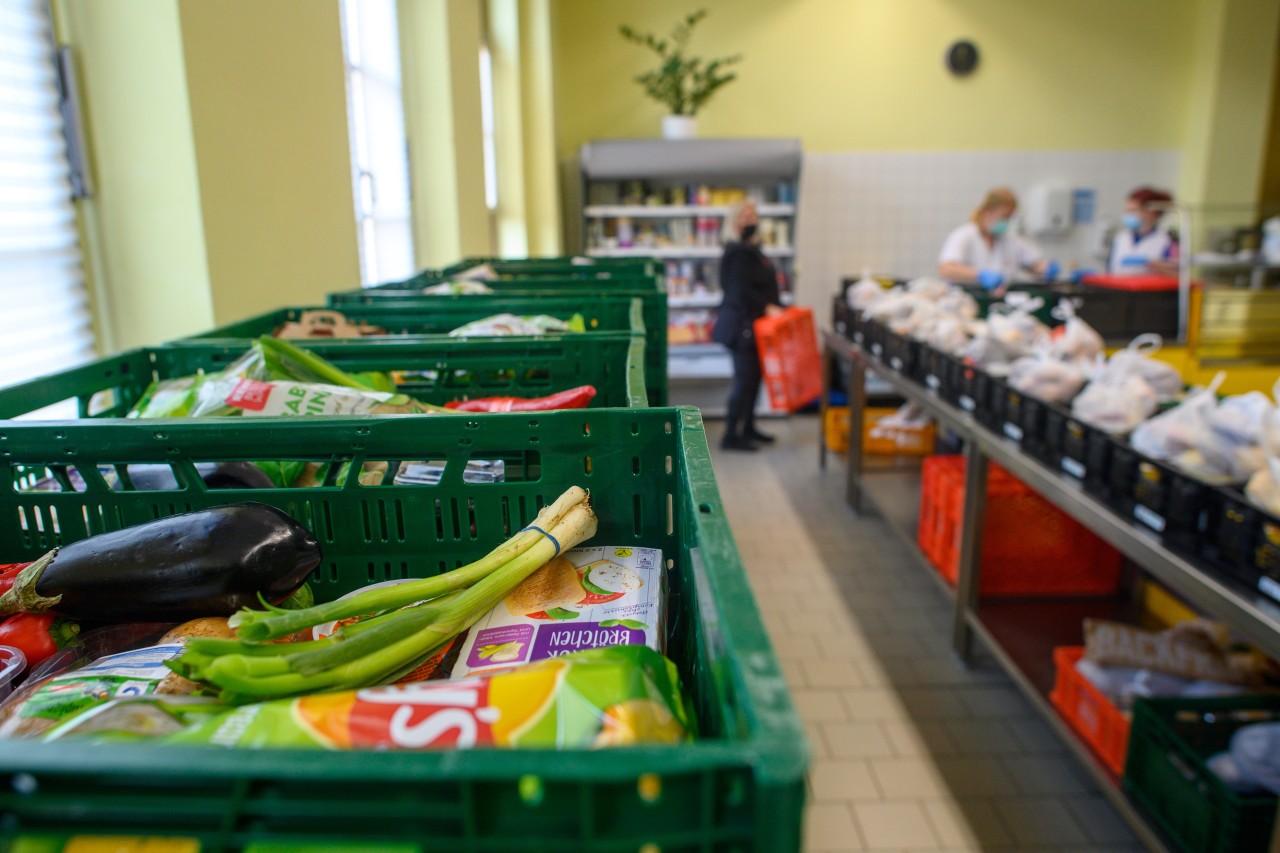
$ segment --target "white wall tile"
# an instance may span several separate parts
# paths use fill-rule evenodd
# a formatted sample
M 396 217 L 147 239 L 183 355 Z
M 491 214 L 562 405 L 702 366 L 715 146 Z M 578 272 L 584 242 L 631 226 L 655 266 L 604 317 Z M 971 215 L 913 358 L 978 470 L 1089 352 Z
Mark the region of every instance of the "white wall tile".
M 938 251 L 950 230 L 963 222 L 987 188 L 1007 184 L 1024 197 L 1035 183 L 1061 180 L 1074 188 L 1095 190 L 1095 216 L 1117 220 L 1128 191 L 1144 182 L 1168 188 L 1176 184 L 1180 157 L 1176 150 L 1067 150 L 991 151 L 859 152 L 809 154 L 805 157 L 798 211 L 798 301 L 824 311 L 841 278 L 858 275 L 865 266 L 875 273 L 910 278 L 934 273 Z M 1079 226 L 1063 237 L 1036 237 L 1047 254 L 1064 264 L 1097 265 L 1091 250 L 1096 241 L 1096 228 Z

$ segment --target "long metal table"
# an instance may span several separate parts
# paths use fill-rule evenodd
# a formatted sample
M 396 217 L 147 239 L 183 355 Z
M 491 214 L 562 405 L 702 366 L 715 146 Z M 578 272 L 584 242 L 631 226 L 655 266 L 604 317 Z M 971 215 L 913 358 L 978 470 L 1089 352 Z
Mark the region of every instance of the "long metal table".
M 857 344 L 832 331 L 823 330 L 824 392 L 820 400 L 820 430 L 824 429 L 831 381 L 842 364 L 848 368 L 851 429 L 846 464 L 846 500 L 856 514 L 874 497 L 863 485 L 862 420 L 866 402 L 865 382 L 869 373 L 891 386 L 895 394 L 920 405 L 934 420 L 963 439 L 965 449 L 964 504 L 961 522 L 957 584 L 954 591 L 953 650 L 960 664 L 968 666 L 976 635 L 1083 764 L 1141 840 L 1152 850 L 1168 850 L 1167 843 L 1137 810 L 1109 769 L 1102 766 L 1048 701 L 1053 676 L 1051 653 L 1054 646 L 1079 644 L 1081 618 L 1090 617 L 1122 619 L 1135 613 L 1133 602 L 1122 598 L 1082 599 L 981 599 L 978 593 L 988 462 L 993 460 L 1124 554 L 1132 563 L 1204 613 L 1225 622 L 1272 657 L 1280 657 L 1280 606 L 1242 585 L 1210 575 L 1192 561 L 1166 548 L 1155 534 L 1136 525 L 1084 491 L 1078 481 L 1024 454 L 1017 443 L 980 425 L 972 415 L 940 398 L 936 392 L 899 374 Z M 827 448 L 819 436 L 819 466 L 825 469 Z

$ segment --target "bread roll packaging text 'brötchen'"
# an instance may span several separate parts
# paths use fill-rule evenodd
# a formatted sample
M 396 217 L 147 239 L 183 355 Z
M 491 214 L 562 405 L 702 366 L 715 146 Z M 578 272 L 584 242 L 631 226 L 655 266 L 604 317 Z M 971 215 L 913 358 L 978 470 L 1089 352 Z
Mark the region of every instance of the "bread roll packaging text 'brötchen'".
M 500 669 L 592 648 L 625 645 L 644 645 L 662 652 L 663 553 L 657 549 L 606 546 L 579 548 L 563 553 L 530 576 L 470 629 L 453 670 L 454 677 Z

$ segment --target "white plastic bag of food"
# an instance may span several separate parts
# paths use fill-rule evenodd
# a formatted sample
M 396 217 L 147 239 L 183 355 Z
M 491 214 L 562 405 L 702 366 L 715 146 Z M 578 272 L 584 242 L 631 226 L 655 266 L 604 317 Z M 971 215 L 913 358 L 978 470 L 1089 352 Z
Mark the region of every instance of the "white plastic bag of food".
M 1186 451 L 1174 459 L 1175 464 L 1200 479 L 1215 483 L 1244 483 L 1267 465 L 1266 455 L 1261 445 L 1268 416 L 1274 409 L 1269 398 L 1260 392 L 1250 392 L 1246 394 L 1232 396 L 1219 401 L 1207 417 L 1207 425 L 1193 449 Z
M 967 322 L 977 318 L 979 311 L 978 303 L 970 294 L 958 287 L 953 287 L 937 301 L 938 311 L 944 315 L 961 318 Z
M 955 353 L 963 349 L 969 340 L 966 321 L 958 316 L 942 316 L 932 326 L 924 340 L 933 348 L 948 353 Z
M 1045 304 L 1039 297 L 1027 297 L 1023 292 L 1009 293 L 1006 301 L 992 306 L 988 315 L 988 335 L 1018 351 L 1020 355 L 1030 355 L 1036 347 L 1047 344 L 1050 340 L 1050 330 L 1032 314 Z
M 526 579 L 469 630 L 451 674 L 455 678 L 603 646 L 644 645 L 663 652 L 663 563 L 661 550 L 620 546 L 576 548 L 564 553 Z
M 1225 374 L 1219 372 L 1209 386 L 1195 390 L 1176 406 L 1138 425 L 1133 431 L 1130 442 L 1136 451 L 1151 459 L 1166 460 L 1205 444 L 1210 431 L 1209 418 L 1216 406 L 1216 390 L 1225 378 Z
M 885 296 L 887 292 L 878 280 L 871 277 L 868 270 L 864 269 L 861 278 L 847 289 L 845 294 L 846 302 L 851 309 L 858 311 L 864 311 Z
M 1158 406 L 1156 392 L 1141 376 L 1133 373 L 1113 374 L 1104 372 L 1092 381 L 1072 400 L 1072 411 L 1075 416 L 1090 425 L 1116 435 L 1128 433 L 1153 414 Z
M 1272 409 L 1265 418 L 1261 444 L 1267 463 L 1253 475 L 1248 482 L 1245 493 L 1250 502 L 1272 515 L 1280 516 L 1280 409 Z
M 537 336 L 548 334 L 582 331 L 583 321 L 577 314 L 573 320 L 567 321 L 546 315 L 518 316 L 507 313 L 502 313 L 465 324 L 449 332 L 449 336 L 460 337 L 483 336 Z
M 1082 360 L 1091 360 L 1104 352 L 1105 344 L 1100 334 L 1076 314 L 1074 307 L 1069 299 L 1062 299 L 1053 310 L 1054 315 L 1064 321 L 1061 332 L 1057 334 L 1051 347 L 1051 353 L 1059 359 L 1075 361 Z
M 920 295 L 935 302 L 939 301 L 951 291 L 952 286 L 946 282 L 930 276 L 925 276 L 914 279 L 907 284 L 908 292 Z
M 1035 355 L 1021 358 L 1012 363 L 1008 376 L 1008 382 L 1014 389 L 1044 402 L 1066 404 L 1082 389 L 1086 381 L 1084 373 L 1075 364 L 1052 357 L 1044 350 Z
M 1126 348 L 1114 353 L 1104 369 L 1110 373 L 1138 375 L 1156 392 L 1158 402 L 1167 402 L 1177 399 L 1185 388 L 1179 369 L 1151 357 L 1162 347 L 1162 338 L 1152 332 L 1135 337 Z

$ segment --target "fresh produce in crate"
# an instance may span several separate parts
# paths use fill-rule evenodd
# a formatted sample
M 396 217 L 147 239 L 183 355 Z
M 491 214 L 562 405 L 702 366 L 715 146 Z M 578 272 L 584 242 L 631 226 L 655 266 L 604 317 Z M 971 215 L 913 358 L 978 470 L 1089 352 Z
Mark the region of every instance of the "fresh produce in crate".
M 101 534 L 57 548 L 20 570 L 11 589 L 0 596 L 0 615 L 53 611 L 81 622 L 174 621 L 212 615 L 229 615 L 260 600 L 279 605 L 296 592 L 321 559 L 320 548 L 311 533 L 284 512 L 261 503 L 240 503 L 172 516 Z
M 594 386 L 584 385 L 546 396 L 537 398 L 497 397 L 478 398 L 446 403 L 446 408 L 451 410 L 473 412 L 509 412 L 548 411 L 585 408 L 597 393 Z
M 140 418 L 167 417 L 239 416 L 246 414 L 296 415 L 338 413 L 336 407 L 351 409 L 360 405 L 362 412 L 395 414 L 444 412 L 443 408 L 422 403 L 396 392 L 395 383 L 387 374 L 373 372 L 351 374 L 343 371 L 318 355 L 271 336 L 262 336 L 242 356 L 220 371 L 157 381 L 150 386 L 127 416 Z M 279 404 L 280 411 L 264 411 L 271 389 L 277 389 L 289 405 Z M 334 403 L 335 396 L 343 398 L 341 403 Z
M 422 294 L 435 296 L 440 295 L 488 295 L 494 292 L 492 288 L 477 281 L 455 280 L 428 286 L 422 289 Z
M 240 640 L 195 639 L 172 665 L 181 675 L 217 688 L 225 701 L 240 702 L 386 684 L 418 666 L 501 602 L 521 581 L 561 553 L 595 534 L 597 523 L 584 489 L 572 487 L 540 511 L 532 523 L 477 561 L 440 575 L 378 589 L 301 610 L 241 610 L 231 619 Z M 266 642 L 327 622 L 353 618 L 361 620 L 343 626 L 325 639 L 280 645 Z
M 503 313 L 467 323 L 451 331 L 448 335 L 458 337 L 483 336 L 534 336 L 585 331 L 585 321 L 581 314 L 576 314 L 566 321 L 548 315 L 518 316 L 507 313 Z
M 79 638 L 80 627 L 77 623 L 50 612 L 46 613 L 20 613 L 10 616 L 0 623 L 0 644 L 21 650 L 29 667 L 35 668 L 53 656 L 61 649 L 75 642 Z
M 645 646 L 621 646 L 593 649 L 471 678 L 313 695 L 242 706 L 165 739 L 166 743 L 248 748 L 365 749 L 466 749 L 478 747 L 565 749 L 594 748 L 639 744 L 673 744 L 689 739 L 692 728 L 674 663 Z

